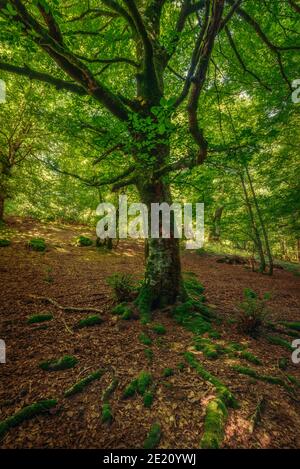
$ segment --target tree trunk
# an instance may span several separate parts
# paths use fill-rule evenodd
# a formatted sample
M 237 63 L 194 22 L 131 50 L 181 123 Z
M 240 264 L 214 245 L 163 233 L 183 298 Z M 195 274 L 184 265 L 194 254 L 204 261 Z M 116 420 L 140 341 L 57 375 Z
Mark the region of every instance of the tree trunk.
M 250 173 L 246 165 L 246 171 L 251 191 L 254 202 L 259 220 L 261 225 L 262 230 L 265 242 L 266 250 L 269 262 L 269 275 L 273 276 L 273 257 L 271 251 L 268 234 L 258 202 L 250 174 Z
M 179 243 L 179 239 L 174 238 L 174 217 L 171 211 L 170 222 L 170 238 L 162 238 L 162 217 L 159 218 L 159 238 L 153 238 L 149 237 L 146 241 L 145 257 L 146 263 L 146 267 L 144 283 L 138 298 L 137 302 L 142 314 L 146 310 L 150 311 L 156 308 L 160 308 L 172 305 L 179 299 L 184 297 L 184 290 L 182 282 Z M 161 181 L 156 181 L 150 184 L 146 184 L 141 181 L 138 185 L 141 201 L 147 206 L 148 212 L 148 216 L 149 234 L 151 225 L 151 204 L 167 202 L 170 206 L 172 203 L 169 186 Z
M 216 208 L 213 219 L 213 223 L 209 237 L 210 241 L 217 242 L 220 240 L 220 224 L 222 215 L 224 208 L 224 206 L 221 206 Z
M 263 249 L 263 247 L 259 231 L 256 225 L 256 223 L 251 204 L 248 194 L 244 179 L 242 174 L 241 173 L 240 177 L 245 197 L 245 201 L 246 205 L 249 215 L 252 229 L 256 246 L 257 250 L 260 260 L 260 264 L 259 271 L 263 273 L 265 271 L 266 267 L 266 263 L 264 254 Z

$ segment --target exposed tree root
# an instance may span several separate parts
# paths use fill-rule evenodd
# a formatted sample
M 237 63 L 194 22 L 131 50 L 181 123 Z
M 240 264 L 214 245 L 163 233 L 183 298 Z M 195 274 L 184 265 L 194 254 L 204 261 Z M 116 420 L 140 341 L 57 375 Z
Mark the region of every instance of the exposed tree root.
M 101 309 L 91 307 L 87 307 L 83 306 L 83 307 L 63 306 L 53 299 L 48 297 L 33 295 L 28 295 L 32 298 L 43 301 L 43 302 L 51 304 L 55 306 L 59 309 L 63 311 L 74 312 L 94 312 L 101 313 L 104 311 Z

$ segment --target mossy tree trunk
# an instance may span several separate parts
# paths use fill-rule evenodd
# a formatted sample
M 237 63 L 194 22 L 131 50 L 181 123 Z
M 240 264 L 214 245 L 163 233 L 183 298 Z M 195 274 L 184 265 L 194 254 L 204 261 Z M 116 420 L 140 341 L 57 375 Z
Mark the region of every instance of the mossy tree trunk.
M 179 299 L 184 297 L 181 270 L 179 239 L 174 237 L 174 227 L 175 223 L 174 214 L 171 210 L 170 217 L 170 237 L 166 238 L 162 237 L 162 216 L 159 217 L 159 238 L 151 238 L 151 235 L 146 241 L 145 258 L 146 264 L 146 268 L 143 287 L 141 292 L 141 296 L 148 304 L 150 310 L 161 307 L 172 305 Z M 172 200 L 169 186 L 161 180 L 148 184 L 142 183 L 138 185 L 141 201 L 148 207 L 148 222 L 150 235 L 151 219 L 151 203 L 165 203 L 172 205 Z

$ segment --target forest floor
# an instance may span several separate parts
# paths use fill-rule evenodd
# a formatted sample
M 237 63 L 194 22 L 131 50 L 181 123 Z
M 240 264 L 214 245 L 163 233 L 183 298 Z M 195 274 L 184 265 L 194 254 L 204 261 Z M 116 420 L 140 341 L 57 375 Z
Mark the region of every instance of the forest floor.
M 259 380 L 237 373 L 233 365 L 249 366 L 260 374 L 280 377 L 286 382 L 287 375 L 300 379 L 300 365 L 292 364 L 291 351 L 279 345 L 270 344 L 264 334 L 257 339 L 238 333 L 235 323 L 244 288 L 248 287 L 261 294 L 269 291 L 272 296 L 269 302 L 270 321 L 299 321 L 300 289 L 300 277 L 284 270 L 276 269 L 272 278 L 252 271 L 241 265 L 219 264 L 215 255 L 199 255 L 191 251 L 183 251 L 182 256 L 183 271 L 193 272 L 204 286 L 207 301 L 221 319 L 213 328 L 220 334 L 222 343 L 240 343 L 261 360 L 261 365 L 250 364 L 238 357 L 222 355 L 213 360 L 193 348 L 193 334 L 175 322 L 171 316 L 162 311 L 153 313 L 153 322 L 164 325 L 167 333 L 159 335 L 138 320 L 122 320 L 111 313 L 115 303 L 106 280 L 113 273 L 124 272 L 142 276 L 144 266 L 142 242 L 122 241 L 115 250 L 109 252 L 93 247 L 76 247 L 73 239 L 80 234 L 95 238 L 94 231 L 79 225 L 43 224 L 27 219 L 10 218 L 7 226 L 12 242 L 11 246 L 0 248 L 0 338 L 6 341 L 7 364 L 0 364 L 1 385 L 0 394 L 1 421 L 23 407 L 41 399 L 57 398 L 58 403 L 51 411 L 26 421 L 7 432 L 0 443 L 1 448 L 141 448 L 152 424 L 157 421 L 161 426 L 160 448 L 198 448 L 203 432 L 206 406 L 214 394 L 214 387 L 184 360 L 183 353 L 189 349 L 205 368 L 227 386 L 239 402 L 239 409 L 230 409 L 225 428 L 223 448 L 300 448 L 300 409 L 299 392 L 291 393 L 286 387 Z M 144 407 L 142 397 L 137 395 L 124 400 L 122 394 L 127 384 L 143 370 L 149 371 L 155 384 L 155 396 L 151 408 Z M 50 297 L 63 306 L 92 307 L 100 309 L 103 320 L 101 324 L 80 329 L 73 328 L 79 320 L 87 316 L 88 312 L 64 311 L 52 304 L 47 304 L 34 296 Z M 59 371 L 45 371 L 38 366 L 43 361 L 60 357 L 73 354 L 79 361 L 75 367 Z M 113 378 L 117 378 L 119 385 L 109 398 L 114 421 L 110 424 L 101 422 L 102 394 Z M 81 392 L 70 397 L 64 397 L 64 391 L 81 379 L 100 368 L 106 370 L 101 378 L 92 382 Z M 44 237 L 47 243 L 47 250 L 42 253 L 29 250 L 26 244 L 31 237 Z M 27 324 L 28 316 L 45 312 L 53 314 L 53 320 L 40 324 Z M 143 331 L 153 340 L 150 346 L 143 345 L 138 338 Z M 287 358 L 287 369 L 283 371 L 278 367 L 279 359 Z M 253 417 L 263 399 L 261 414 L 253 426 Z M 174 374 L 168 377 L 163 376 L 164 368 L 173 368 Z M 145 356 L 145 348 L 152 349 L 153 359 Z M 281 335 L 283 339 L 291 343 L 292 337 Z M 7 237 L 0 232 L 0 238 Z

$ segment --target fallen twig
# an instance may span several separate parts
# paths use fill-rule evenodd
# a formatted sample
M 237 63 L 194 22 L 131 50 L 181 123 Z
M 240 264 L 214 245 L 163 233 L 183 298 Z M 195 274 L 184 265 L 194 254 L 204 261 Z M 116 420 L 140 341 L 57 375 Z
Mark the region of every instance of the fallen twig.
M 83 307 L 63 306 L 53 299 L 48 297 L 33 295 L 28 295 L 32 298 L 43 301 L 47 303 L 49 303 L 55 306 L 59 309 L 64 311 L 83 312 L 94 312 L 101 313 L 104 311 L 101 309 L 91 307 L 87 307 L 83 306 Z

